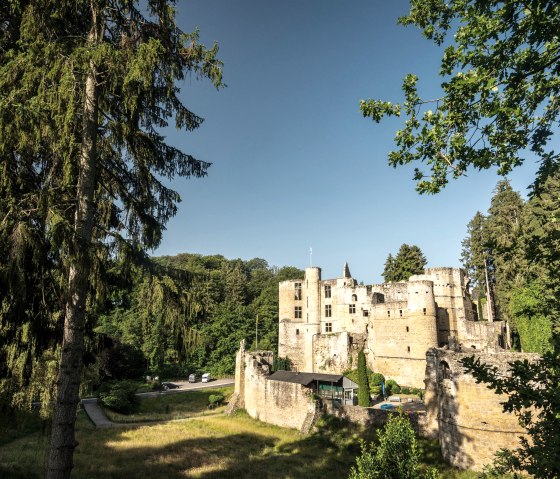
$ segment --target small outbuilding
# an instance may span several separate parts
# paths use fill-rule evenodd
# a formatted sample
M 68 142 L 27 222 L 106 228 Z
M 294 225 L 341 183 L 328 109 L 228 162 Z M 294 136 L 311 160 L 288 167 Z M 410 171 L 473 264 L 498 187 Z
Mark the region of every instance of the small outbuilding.
M 279 381 L 300 384 L 310 389 L 321 398 L 328 399 L 344 405 L 353 405 L 357 404 L 357 399 L 358 385 L 343 375 L 286 371 L 276 371 L 266 378 L 270 381 Z

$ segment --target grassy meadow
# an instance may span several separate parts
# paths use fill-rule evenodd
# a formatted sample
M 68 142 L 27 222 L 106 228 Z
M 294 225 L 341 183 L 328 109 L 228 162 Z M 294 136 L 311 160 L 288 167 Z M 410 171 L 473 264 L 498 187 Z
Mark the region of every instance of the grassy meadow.
M 160 417 L 167 415 L 169 420 L 157 423 L 127 424 L 114 428 L 96 430 L 82 410 L 77 416 L 77 439 L 79 443 L 74 456 L 75 468 L 72 477 L 86 479 L 119 479 L 124 477 L 138 479 L 175 479 L 192 478 L 213 479 L 226 478 L 269 479 L 279 478 L 286 479 L 327 477 L 345 479 L 359 451 L 359 438 L 371 439 L 374 434 L 335 420 L 321 420 L 317 432 L 304 438 L 295 430 L 276 427 L 253 419 L 241 411 L 231 417 L 221 414 L 201 415 L 207 407 L 200 394 L 187 393 L 162 396 L 159 402 L 141 402 L 146 417 L 156 414 Z M 42 478 L 46 461 L 47 433 L 41 431 L 39 423 L 12 431 L 8 439 L 0 444 L 0 475 L 3 479 Z M 478 475 L 468 472 L 460 472 L 442 464 L 437 443 L 421 440 L 419 444 L 425 464 L 439 466 L 444 478 L 473 479 Z M 178 399 L 191 396 L 193 404 L 188 406 Z M 177 414 L 193 415 L 182 419 L 174 419 Z
M 153 397 L 142 398 L 139 403 L 135 412 L 131 414 L 121 414 L 105 408 L 105 412 L 108 418 L 114 422 L 125 423 L 160 421 L 164 421 L 198 416 L 213 415 L 223 413 L 225 407 L 223 405 L 211 410 L 207 408 L 209 401 L 209 396 L 218 394 L 223 395 L 226 401 L 233 392 L 233 387 L 224 387 L 222 388 L 213 388 L 203 389 L 186 393 L 178 393 L 164 394 Z

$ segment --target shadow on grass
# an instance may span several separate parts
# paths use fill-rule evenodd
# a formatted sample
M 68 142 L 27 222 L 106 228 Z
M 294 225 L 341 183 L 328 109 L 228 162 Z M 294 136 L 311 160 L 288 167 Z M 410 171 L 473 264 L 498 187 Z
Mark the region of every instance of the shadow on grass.
M 321 424 L 316 434 L 291 440 L 284 430 L 278 429 L 279 434 L 257 422 L 252 433 L 250 423 L 245 423 L 245 418 L 241 417 L 241 427 L 228 432 L 226 423 L 216 429 L 203 421 L 185 427 L 184 436 L 179 432 L 162 440 L 160 445 L 141 446 L 131 436 L 143 433 L 135 428 L 96 431 L 96 438 L 85 435 L 76 456 L 77 468 L 73 474 L 74 478 L 84 477 L 109 479 L 127 477 L 156 479 L 160 478 L 173 479 L 196 477 L 205 479 L 236 478 L 258 479 L 335 477 L 346 478 L 359 450 L 356 429 L 343 427 L 339 430 L 334 423 Z M 189 428 L 196 427 L 205 437 L 189 437 Z M 106 461 L 98 460 L 102 455 Z

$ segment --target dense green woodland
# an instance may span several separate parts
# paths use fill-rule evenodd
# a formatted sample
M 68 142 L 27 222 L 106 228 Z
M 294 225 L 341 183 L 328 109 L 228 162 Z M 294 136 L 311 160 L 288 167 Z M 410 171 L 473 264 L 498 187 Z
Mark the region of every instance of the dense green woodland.
M 560 174 L 557 165 L 545 165 L 540 173 L 540 179 L 532 186 L 528 200 L 524 201 L 519 193 L 513 190 L 506 179 L 497 183 L 487 215 L 477 212 L 468 225 L 468 234 L 463 243 L 462 258 L 464 266 L 479 297 L 479 317 L 482 313 L 482 297 L 485 303 L 490 289 L 492 308 L 495 316 L 510 323 L 513 331 L 514 347 L 523 351 L 543 353 L 552 349 L 551 340 L 555 315 L 558 313 L 557 302 L 560 292 Z
M 204 256 L 193 254 L 180 254 L 176 256 L 153 258 L 155 269 L 135 271 L 129 288 L 117 289 L 111 294 L 110 309 L 107 314 L 101 315 L 95 331 L 111 339 L 111 347 L 102 352 L 102 366 L 101 374 L 120 379 L 135 374 L 148 372 L 168 376 L 184 376 L 190 372 L 209 372 L 216 376 L 233 375 L 235 365 L 235 352 L 244 338 L 248 348 L 256 348 L 256 334 L 258 334 L 258 349 L 277 350 L 278 312 L 278 281 L 303 278 L 303 271 L 293 267 L 270 267 L 264 259 L 256 258 L 248 261 L 227 259 L 220 255 Z M 114 368 L 116 357 L 136 368 L 122 367 Z

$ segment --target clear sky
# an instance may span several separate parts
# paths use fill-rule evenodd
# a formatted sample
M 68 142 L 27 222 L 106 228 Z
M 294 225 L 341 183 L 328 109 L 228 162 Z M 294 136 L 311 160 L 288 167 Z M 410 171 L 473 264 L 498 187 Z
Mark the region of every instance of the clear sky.
M 206 46 L 218 41 L 227 88 L 215 91 L 210 83 L 192 78 L 184 84 L 182 96 L 187 106 L 207 121 L 194 133 L 167 131 L 169 141 L 201 160 L 214 163 L 205 179 L 178 179 L 170 185 L 180 192 L 182 199 L 177 216 L 170 221 L 157 255 L 171 255 L 183 252 L 223 255 L 228 258 L 265 258 L 270 265 L 306 267 L 310 264 L 309 247 L 313 248 L 313 265 L 323 267 L 323 279 L 341 276 L 343 263 L 348 260 L 353 277 L 366 283 L 379 282 L 387 254 L 395 254 L 402 243 L 417 244 L 428 258 L 428 266 L 460 266 L 461 242 L 466 233 L 466 226 L 477 210 L 486 211 L 498 177 L 495 172 L 469 172 L 468 177 L 450 183 L 442 193 L 434 196 L 417 195 L 412 177 L 413 166 L 393 169 L 386 162 L 399 121 L 391 119 L 378 125 L 360 116 L 359 99 L 376 98 L 398 102 L 402 99 L 401 80 L 408 72 L 420 75 L 419 93 L 426 97 L 438 94 L 440 79 L 437 75 L 442 51 L 421 36 L 417 28 L 397 26 L 396 19 L 407 12 L 408 1 L 354 0 L 182 0 L 178 2 L 179 26 L 187 32 L 197 27 Z M 513 187 L 524 194 L 536 171 L 535 160 L 528 160 L 510 176 Z

